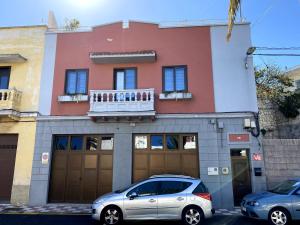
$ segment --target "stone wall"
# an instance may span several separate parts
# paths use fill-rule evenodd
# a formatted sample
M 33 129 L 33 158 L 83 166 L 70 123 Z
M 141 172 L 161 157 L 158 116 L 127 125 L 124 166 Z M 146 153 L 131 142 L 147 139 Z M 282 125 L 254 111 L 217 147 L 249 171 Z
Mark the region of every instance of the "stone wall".
M 300 178 L 300 139 L 264 139 L 263 142 L 264 153 L 265 165 L 267 179 L 267 183 L 268 189 L 280 182 L 289 178 Z
M 265 130 L 267 131 L 264 137 L 267 138 L 271 138 L 292 139 L 296 139 L 300 138 L 300 116 L 297 116 L 299 117 L 293 119 L 284 117 L 284 115 L 279 111 L 277 106 L 270 102 L 271 101 L 259 99 L 258 101 L 259 111 L 260 128 Z

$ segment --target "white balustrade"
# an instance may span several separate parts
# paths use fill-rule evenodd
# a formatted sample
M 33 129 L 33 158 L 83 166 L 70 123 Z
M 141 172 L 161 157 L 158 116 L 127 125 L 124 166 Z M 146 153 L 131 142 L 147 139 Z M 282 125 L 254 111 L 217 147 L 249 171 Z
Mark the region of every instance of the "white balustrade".
M 20 105 L 21 101 L 22 93 L 19 91 L 15 89 L 0 89 L 0 110 L 3 109 L 8 109 L 19 110 Z
M 150 89 L 139 89 L 117 90 L 90 90 L 90 112 L 133 112 L 150 111 L 154 111 L 154 88 Z

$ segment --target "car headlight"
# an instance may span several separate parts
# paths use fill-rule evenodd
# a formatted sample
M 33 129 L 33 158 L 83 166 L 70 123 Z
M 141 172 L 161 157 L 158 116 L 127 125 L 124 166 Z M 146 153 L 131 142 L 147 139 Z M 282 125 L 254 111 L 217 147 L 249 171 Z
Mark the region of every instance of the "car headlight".
M 254 206 L 259 206 L 259 202 L 255 201 L 251 201 L 247 203 L 249 204 L 247 205 Z

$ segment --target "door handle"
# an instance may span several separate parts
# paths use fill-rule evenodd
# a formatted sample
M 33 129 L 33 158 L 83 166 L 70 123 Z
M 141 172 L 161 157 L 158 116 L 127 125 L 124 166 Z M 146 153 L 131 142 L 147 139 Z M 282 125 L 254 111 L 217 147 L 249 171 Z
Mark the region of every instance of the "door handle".
M 154 199 L 150 199 L 149 202 L 152 203 L 156 202 L 156 200 Z
M 179 201 L 183 201 L 185 199 L 182 197 L 178 197 L 177 200 Z

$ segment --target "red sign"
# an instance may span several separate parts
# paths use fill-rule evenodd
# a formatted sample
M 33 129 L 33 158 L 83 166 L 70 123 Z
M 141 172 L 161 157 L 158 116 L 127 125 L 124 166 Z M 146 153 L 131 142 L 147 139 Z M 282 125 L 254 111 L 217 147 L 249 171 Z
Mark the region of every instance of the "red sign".
M 232 142 L 249 142 L 250 140 L 249 134 L 229 134 L 229 141 Z
M 262 159 L 262 155 L 259 153 L 253 153 L 253 156 L 252 157 L 254 161 L 261 161 Z

